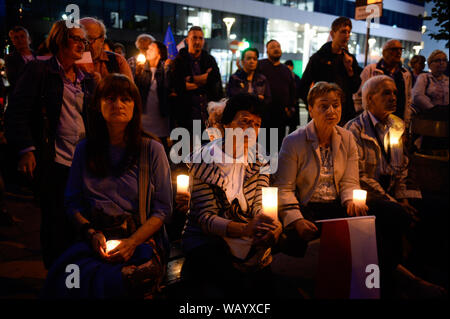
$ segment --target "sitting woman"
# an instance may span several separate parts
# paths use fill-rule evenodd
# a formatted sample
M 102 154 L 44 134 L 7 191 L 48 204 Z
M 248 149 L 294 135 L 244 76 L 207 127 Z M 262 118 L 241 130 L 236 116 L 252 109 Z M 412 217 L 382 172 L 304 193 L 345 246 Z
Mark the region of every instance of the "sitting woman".
M 92 105 L 89 111 L 87 136 L 77 147 L 71 169 L 65 195 L 67 211 L 83 240 L 69 248 L 55 263 L 48 275 L 44 289 L 44 297 L 71 298 L 102 298 L 150 295 L 156 292 L 164 275 L 169 249 L 169 245 L 164 225 L 170 216 L 172 209 L 172 191 L 169 164 L 162 145 L 154 138 L 141 131 L 141 100 L 137 88 L 128 77 L 118 74 L 110 74 L 102 80 L 96 90 Z M 66 267 L 70 264 L 78 266 L 80 277 L 78 290 L 66 285 Z M 116 242 L 117 247 L 111 247 Z
M 311 240 L 318 235 L 318 229 L 314 223 L 315 220 L 331 218 L 366 215 L 367 206 L 356 205 L 353 201 L 353 189 L 359 189 L 358 158 L 357 146 L 351 133 L 336 125 L 340 122 L 344 93 L 335 83 L 318 82 L 310 90 L 307 98 L 309 113 L 312 119 L 306 126 L 298 129 L 284 139 L 279 156 L 278 170 L 275 176 L 274 185 L 279 187 L 279 214 L 283 225 L 290 234 L 296 233 L 305 241 Z
M 242 68 L 236 71 L 230 78 L 227 88 L 227 95 L 230 97 L 240 93 L 248 93 L 256 95 L 260 100 L 267 104 L 271 97 L 269 84 L 266 78 L 263 74 L 256 72 L 258 61 L 259 51 L 255 48 L 247 48 L 241 53 Z
M 195 297 L 210 298 L 268 296 L 271 292 L 271 247 L 276 241 L 281 231 L 281 223 L 262 213 L 262 187 L 269 187 L 268 165 L 261 162 L 256 141 L 261 121 L 262 102 L 254 95 L 246 94 L 238 94 L 228 100 L 221 119 L 225 132 L 225 138 L 219 138 L 202 147 L 193 157 L 190 173 L 192 181 L 191 204 L 182 238 L 183 249 L 187 255 L 181 274 L 188 284 L 189 290 Z M 243 129 L 250 134 L 244 136 L 239 134 Z

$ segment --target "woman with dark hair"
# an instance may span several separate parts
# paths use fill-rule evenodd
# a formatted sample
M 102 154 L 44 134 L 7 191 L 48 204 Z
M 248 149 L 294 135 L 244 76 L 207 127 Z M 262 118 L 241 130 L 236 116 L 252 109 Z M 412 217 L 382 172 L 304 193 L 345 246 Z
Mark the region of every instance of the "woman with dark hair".
M 225 130 L 225 138 L 219 138 L 202 147 L 198 152 L 194 153 L 190 173 L 192 184 L 190 210 L 187 214 L 186 224 L 182 236 L 182 245 L 186 255 L 186 260 L 183 266 L 182 275 L 194 297 L 210 298 L 267 296 L 272 293 L 270 264 L 272 260 L 271 247 L 276 241 L 281 231 L 281 224 L 262 212 L 262 188 L 269 186 L 268 165 L 261 160 L 256 141 L 261 123 L 262 104 L 256 96 L 247 93 L 234 96 L 227 101 L 221 121 Z M 249 132 L 248 136 L 238 134 L 243 130 Z
M 242 53 L 241 57 L 242 65 L 242 69 L 237 70 L 230 78 L 227 88 L 227 95 L 230 97 L 240 93 L 247 93 L 254 94 L 261 100 L 267 104 L 271 95 L 267 79 L 263 74 L 255 72 L 257 68 L 259 52 L 256 48 L 247 48 Z
M 28 63 L 10 98 L 5 121 L 7 141 L 15 148 L 19 155 L 18 170 L 29 177 L 38 179 L 42 217 L 41 228 L 41 242 L 44 264 L 48 269 L 54 260 L 66 249 L 71 240 L 64 214 L 64 192 L 76 144 L 85 134 L 85 118 L 88 101 L 95 87 L 93 78 L 74 63 L 81 58 L 86 48 L 86 34 L 83 28 L 67 28 L 66 21 L 62 20 L 54 23 L 46 40 L 46 46 L 53 56 L 49 60 L 43 61 L 36 60 Z
M 167 58 L 167 49 L 165 45 L 158 41 L 154 41 L 149 46 L 146 52 L 147 58 L 145 64 L 137 64 L 135 78 L 135 82 L 138 87 L 141 94 L 143 107 L 142 122 L 142 126 L 144 130 L 152 133 L 159 137 L 167 148 L 167 138 L 169 135 L 168 82 L 167 70 L 163 67 Z
M 157 291 L 165 272 L 169 248 L 168 240 L 164 225 L 170 216 L 172 209 L 172 191 L 170 171 L 168 161 L 162 146 L 157 140 L 141 130 L 141 99 L 137 88 L 127 76 L 112 73 L 101 81 L 96 91 L 88 116 L 89 124 L 86 139 L 77 146 L 65 194 L 65 200 L 68 215 L 75 224 L 82 241 L 69 248 L 55 263 L 49 273 L 44 291 L 44 297 L 81 298 L 91 297 L 102 298 L 129 296 L 140 296 Z M 67 275 L 64 268 L 69 264 L 77 264 L 80 268 L 81 279 L 80 289 L 70 289 L 63 284 Z M 110 248 L 110 240 L 115 240 L 118 245 L 114 248 Z

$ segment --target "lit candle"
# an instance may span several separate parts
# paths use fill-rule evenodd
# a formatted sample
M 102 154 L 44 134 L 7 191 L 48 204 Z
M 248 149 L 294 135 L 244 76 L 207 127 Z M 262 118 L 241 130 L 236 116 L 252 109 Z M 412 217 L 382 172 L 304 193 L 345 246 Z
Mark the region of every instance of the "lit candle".
M 189 193 L 189 189 L 188 191 L 189 185 L 189 176 L 187 175 L 182 174 L 177 176 L 177 192 L 180 193 Z
M 278 188 L 276 187 L 262 187 L 262 201 L 263 213 L 271 217 L 275 220 L 279 219 L 278 218 L 277 205 L 278 207 L 277 201 L 278 203 Z
M 106 242 L 106 252 L 107 254 L 118 246 L 121 242 L 120 240 L 110 240 Z
M 144 54 L 143 55 L 142 53 L 138 55 L 136 60 L 137 60 L 138 63 L 142 64 L 146 62 L 146 58 Z
M 360 206 L 365 205 L 366 201 L 367 191 L 358 189 L 354 189 L 356 190 L 353 190 L 353 201 L 356 205 Z

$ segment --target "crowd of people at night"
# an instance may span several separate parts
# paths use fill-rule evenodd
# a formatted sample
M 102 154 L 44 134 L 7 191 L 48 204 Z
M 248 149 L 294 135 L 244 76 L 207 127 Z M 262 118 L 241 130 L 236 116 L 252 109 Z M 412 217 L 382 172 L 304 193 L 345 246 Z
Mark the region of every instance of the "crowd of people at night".
M 353 26 L 349 18 L 339 17 L 331 25 L 330 40 L 312 55 L 301 77 L 294 74 L 292 61 L 281 62 L 283 51 L 279 41 L 272 39 L 265 44 L 267 57 L 263 59 L 256 48 L 250 47 L 241 52 L 237 70 L 224 85 L 216 59 L 204 49 L 205 39 L 203 29 L 193 25 L 175 59 L 169 59 L 167 46 L 150 34 L 139 34 L 134 45 L 145 60 L 132 56 L 127 59 L 124 44 L 107 40 L 107 30 L 101 20 L 84 16 L 78 26 L 69 28 L 64 20 L 54 22 L 44 43 L 33 51 L 28 30 L 21 26 L 11 28 L 9 35 L 14 50 L 0 61 L 3 76 L 0 82 L 1 142 L 4 151 L 0 176 L 0 211 L 2 223 L 6 225 L 12 218 L 6 208 L 5 188 L 18 181 L 33 194 L 40 206 L 41 218 L 40 236 L 43 261 L 48 274 L 42 293 L 43 298 L 79 298 L 158 297 L 166 274 L 172 242 L 180 241 L 185 260 L 180 274 L 189 294 L 195 298 L 276 297 L 277 283 L 270 266 L 279 253 L 293 254 L 302 262 L 302 247 L 321 236 L 318 220 L 375 215 L 377 251 L 381 273 L 381 298 L 392 298 L 395 285 L 401 285 L 411 298 L 427 296 L 438 299 L 447 296 L 447 290 L 412 273 L 404 263 L 408 256 L 405 243 L 417 241 L 416 227 L 426 212 L 410 155 L 414 152 L 448 151 L 448 138 L 439 140 L 413 133 L 413 119 L 419 116 L 442 119 L 448 118 L 449 98 L 448 57 L 444 51 L 435 50 L 426 58 L 418 54 L 410 60 L 410 67 L 402 64 L 402 42 L 393 38 L 384 44 L 380 61 L 362 68 L 347 48 Z M 188 160 L 178 163 L 171 162 L 172 129 L 183 128 L 193 136 L 196 120 L 209 134 L 197 150 L 190 145 Z M 278 187 L 278 218 L 263 214 L 262 188 Z M 78 264 L 81 270 L 81 289 L 68 289 L 65 284 L 67 264 Z M 264 157 L 270 145 L 276 143 L 278 169 L 272 174 Z M 246 136 L 241 145 L 226 133 L 230 129 L 253 130 L 253 138 Z M 177 173 L 190 175 L 189 192 L 177 192 Z M 351 196 L 356 189 L 367 190 L 366 204 L 357 204 Z M 299 108 L 304 103 L 310 122 L 300 127 Z M 262 144 L 256 141 L 262 128 L 268 129 Z M 88 51 L 93 61 L 79 63 Z M 109 240 L 119 240 L 117 247 L 108 247 Z M 206 161 L 203 154 L 209 154 L 212 160 Z M 430 72 L 424 71 L 426 61 Z

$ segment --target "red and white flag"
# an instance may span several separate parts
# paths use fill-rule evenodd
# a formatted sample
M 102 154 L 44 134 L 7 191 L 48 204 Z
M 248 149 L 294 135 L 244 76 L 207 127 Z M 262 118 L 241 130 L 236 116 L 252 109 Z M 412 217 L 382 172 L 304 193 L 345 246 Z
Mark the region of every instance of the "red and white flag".
M 319 262 L 318 271 L 316 279 L 316 290 L 315 294 L 317 298 L 326 299 L 378 299 L 380 296 L 380 274 L 378 265 L 378 261 L 375 228 L 375 216 L 358 217 L 337 219 L 323 220 L 316 222 L 322 222 L 322 230 L 320 242 Z

